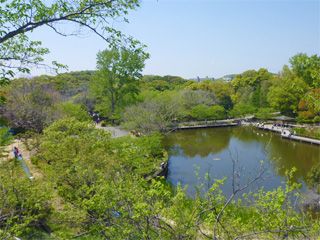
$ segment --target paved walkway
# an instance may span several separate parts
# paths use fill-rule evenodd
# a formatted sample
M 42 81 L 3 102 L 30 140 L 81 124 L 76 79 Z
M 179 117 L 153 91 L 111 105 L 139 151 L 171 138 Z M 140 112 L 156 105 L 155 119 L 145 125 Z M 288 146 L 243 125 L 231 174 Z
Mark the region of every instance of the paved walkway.
M 116 138 L 126 136 L 130 135 L 129 134 L 129 132 L 118 127 L 111 126 L 107 126 L 103 127 L 100 125 L 95 126 L 99 129 L 101 129 L 111 132 L 111 134 L 112 138 Z
M 304 137 L 292 134 L 291 133 L 292 130 L 288 128 L 275 126 L 272 124 L 268 124 L 260 125 L 262 124 L 257 124 L 256 127 L 263 130 L 267 130 L 276 132 L 280 133 L 282 137 L 289 139 L 298 141 L 302 142 L 306 142 L 312 144 L 320 145 L 320 140 L 306 137 Z

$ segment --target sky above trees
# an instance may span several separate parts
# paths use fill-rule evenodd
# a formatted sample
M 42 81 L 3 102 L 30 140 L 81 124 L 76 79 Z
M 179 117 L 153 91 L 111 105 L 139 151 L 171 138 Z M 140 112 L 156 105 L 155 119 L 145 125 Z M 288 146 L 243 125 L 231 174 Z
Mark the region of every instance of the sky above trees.
M 219 77 L 225 74 L 242 72 L 248 69 L 257 69 L 263 66 L 272 72 L 278 72 L 291 56 L 297 53 L 302 52 L 309 54 L 320 54 L 320 0 L 276 0 L 272 1 L 260 0 L 235 1 L 184 0 L 143 0 L 140 8 L 129 14 L 129 24 L 114 20 L 112 25 L 117 27 L 125 33 L 133 36 L 148 46 L 147 51 L 151 54 L 150 58 L 146 63 L 145 74 L 178 75 L 186 78 L 203 77 Z M 42 41 L 44 46 L 49 48 L 52 52 L 45 58 L 48 62 L 55 60 L 68 65 L 70 71 L 78 70 L 95 69 L 97 52 L 106 48 L 106 43 L 93 34 L 84 34 L 80 37 L 70 37 L 66 38 L 58 35 L 49 29 L 38 29 L 31 35 L 33 39 Z M 32 69 L 32 75 L 47 73 L 44 69 Z M 61 25 L 61 28 L 72 28 L 68 25 Z

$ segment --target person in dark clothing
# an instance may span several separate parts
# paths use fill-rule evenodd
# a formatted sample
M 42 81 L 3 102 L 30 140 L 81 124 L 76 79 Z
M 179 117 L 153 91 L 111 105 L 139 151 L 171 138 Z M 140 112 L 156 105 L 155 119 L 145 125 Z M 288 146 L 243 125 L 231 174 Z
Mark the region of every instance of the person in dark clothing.
M 17 147 L 14 147 L 13 151 L 15 158 L 17 158 L 22 157 L 22 156 Z

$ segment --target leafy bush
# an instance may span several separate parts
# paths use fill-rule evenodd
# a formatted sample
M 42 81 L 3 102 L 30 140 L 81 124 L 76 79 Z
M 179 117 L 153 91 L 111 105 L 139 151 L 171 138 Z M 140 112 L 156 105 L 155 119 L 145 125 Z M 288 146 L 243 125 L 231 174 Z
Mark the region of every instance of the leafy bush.
M 312 168 L 308 174 L 307 179 L 307 181 L 310 185 L 311 186 L 315 188 L 318 193 L 320 193 L 320 161 L 319 163 L 312 167 Z
M 0 239 L 16 239 L 13 237 L 21 237 L 25 239 L 34 239 L 33 236 L 37 229 L 47 226 L 47 222 L 52 210 L 50 201 L 51 193 L 51 189 L 49 190 L 47 185 L 45 182 L 31 181 L 27 178 L 19 165 L 18 165 L 14 161 L 10 162 L 1 163 L 0 174 L 0 187 L 3 191 L 0 191 Z
M 9 128 L 4 127 L 0 127 L 0 146 L 4 146 L 8 144 L 12 139 L 12 136 L 10 132 L 9 133 Z
M 192 108 L 190 112 L 191 117 L 197 120 L 210 120 L 223 119 L 225 116 L 225 110 L 222 106 L 216 105 L 212 106 L 208 106 L 201 104 L 202 105 L 198 105 Z
M 79 104 L 75 104 L 71 102 L 63 102 L 58 105 L 58 109 L 56 110 L 60 111 L 63 117 L 72 117 L 80 121 L 86 121 L 90 120 L 90 116 L 89 115 L 86 111 L 84 107 Z
M 179 108 L 180 104 L 172 99 L 170 98 L 162 99 L 164 98 L 154 98 L 132 106 L 127 108 L 124 113 L 123 116 L 124 123 L 123 124 L 124 127 L 131 130 L 137 130 L 144 133 L 149 133 L 157 131 L 166 131 L 175 119 L 177 119 L 180 113 Z
M 320 116 L 315 116 L 313 120 L 313 122 L 318 123 L 320 122 Z
M 274 109 L 270 108 L 260 108 L 256 114 L 255 112 L 255 116 L 260 119 L 268 119 L 272 117 L 273 116 L 272 114 L 274 111 Z
M 244 116 L 248 114 L 252 114 L 256 112 L 256 108 L 254 106 L 246 104 L 236 104 L 233 109 L 229 112 L 229 115 L 233 117 L 239 117 Z
M 298 120 L 302 121 L 305 120 L 310 120 L 314 118 L 315 116 L 313 112 L 309 111 L 299 111 L 298 114 Z

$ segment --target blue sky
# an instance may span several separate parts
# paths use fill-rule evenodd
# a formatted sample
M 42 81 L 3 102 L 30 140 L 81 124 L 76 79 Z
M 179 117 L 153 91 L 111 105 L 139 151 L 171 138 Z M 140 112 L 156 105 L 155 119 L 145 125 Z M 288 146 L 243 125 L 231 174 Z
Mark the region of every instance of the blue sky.
M 301 52 L 309 54 L 320 54 L 320 0 L 264 0 L 253 0 L 249 1 L 233 0 L 143 0 L 140 8 L 128 15 L 130 23 L 126 24 L 115 21 L 113 24 L 125 33 L 133 36 L 148 46 L 147 51 L 152 55 L 146 63 L 144 74 L 177 75 L 188 78 L 209 76 L 218 77 L 231 73 L 239 73 L 249 69 L 256 69 L 264 67 L 273 72 L 279 72 L 283 65 L 288 63 L 288 59 L 295 54 Z M 47 61 L 55 60 L 68 65 L 70 71 L 78 70 L 95 69 L 97 52 L 106 48 L 105 43 L 95 35 L 89 33 L 80 37 L 60 37 L 48 29 L 39 29 L 33 33 L 32 38 L 42 40 L 44 45 L 52 52 L 46 57 Z M 35 69 L 32 73 L 34 76 L 44 71 Z

